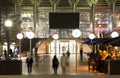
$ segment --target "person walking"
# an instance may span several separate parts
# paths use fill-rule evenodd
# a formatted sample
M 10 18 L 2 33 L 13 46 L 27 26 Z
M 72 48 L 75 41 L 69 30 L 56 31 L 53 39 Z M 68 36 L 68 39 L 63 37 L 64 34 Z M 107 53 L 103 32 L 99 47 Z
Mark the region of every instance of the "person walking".
M 81 47 L 80 52 L 80 60 L 83 60 L 83 49 Z
M 11 47 L 9 50 L 10 57 L 13 57 L 13 53 Z
M 61 57 L 61 64 L 62 72 L 64 75 L 66 71 L 67 61 L 67 56 L 66 58 L 65 53 L 63 53 L 63 55 Z
M 26 59 L 27 66 L 28 72 L 29 73 L 33 72 L 32 71 L 33 58 L 30 56 L 29 55 Z
M 58 59 L 56 55 L 55 54 L 52 60 L 52 65 L 54 72 L 54 74 L 57 74 L 57 70 L 59 65 L 59 63 Z
M 70 55 L 69 49 L 66 54 L 69 59 Z
M 5 58 L 7 58 L 7 50 L 5 49 L 3 50 Z

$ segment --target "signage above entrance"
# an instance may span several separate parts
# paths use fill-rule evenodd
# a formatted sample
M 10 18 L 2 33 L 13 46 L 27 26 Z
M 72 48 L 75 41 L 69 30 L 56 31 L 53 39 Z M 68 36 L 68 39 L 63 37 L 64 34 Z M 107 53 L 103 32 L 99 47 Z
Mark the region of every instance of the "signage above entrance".
M 79 27 L 79 13 L 49 13 L 49 21 L 50 29 L 78 29 Z

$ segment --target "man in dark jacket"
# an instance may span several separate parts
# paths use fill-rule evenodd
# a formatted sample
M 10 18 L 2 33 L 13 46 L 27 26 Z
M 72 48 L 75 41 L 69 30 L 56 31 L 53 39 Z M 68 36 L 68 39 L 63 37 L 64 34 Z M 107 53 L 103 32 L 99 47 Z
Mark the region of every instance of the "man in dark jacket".
M 33 58 L 30 56 L 29 57 L 28 56 L 26 60 L 28 71 L 29 74 L 30 72 L 31 74 L 32 70 Z
M 59 62 L 55 54 L 52 61 L 52 66 L 54 70 L 54 74 L 57 74 L 57 70 L 59 65 Z

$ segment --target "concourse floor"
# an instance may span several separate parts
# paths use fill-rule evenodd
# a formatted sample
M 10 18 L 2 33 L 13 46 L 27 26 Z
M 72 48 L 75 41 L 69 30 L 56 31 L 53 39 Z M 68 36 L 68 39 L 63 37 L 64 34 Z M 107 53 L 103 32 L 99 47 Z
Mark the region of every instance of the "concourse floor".
M 31 74 L 35 75 L 42 74 L 53 74 L 54 73 L 52 67 L 52 59 L 54 55 L 55 54 L 45 54 L 47 55 L 40 56 L 37 64 L 34 60 L 33 70 Z M 93 73 L 88 71 L 87 58 L 83 58 L 85 59 L 82 61 L 78 59 L 80 58 L 78 54 L 78 56 L 77 59 L 75 54 L 71 54 L 69 60 L 69 66 L 67 66 L 66 74 L 93 74 Z M 29 74 L 27 72 L 26 64 L 27 63 L 23 62 L 23 74 L 25 75 Z M 59 63 L 58 74 L 62 74 L 62 72 L 60 64 Z M 61 54 L 57 54 L 57 57 L 60 63 L 60 58 L 62 55 Z M 77 60 L 77 64 L 76 62 Z
M 77 56 L 77 59 L 75 54 L 71 54 L 69 60 L 69 67 L 68 65 L 67 70 L 65 74 L 62 74 L 62 71 L 60 66 L 59 64 L 58 73 L 59 74 L 55 75 L 52 68 L 52 59 L 54 55 L 52 54 L 46 54 L 41 56 L 40 56 L 38 61 L 37 63 L 34 61 L 33 69 L 31 74 L 28 74 L 26 65 L 25 60 L 25 58 L 23 58 L 22 73 L 22 75 L 0 75 L 0 78 L 120 78 L 120 75 L 110 75 L 102 73 L 95 72 L 91 71 L 93 72 L 88 71 L 87 59 L 85 56 L 84 59 L 82 61 L 78 59 L 80 59 L 79 54 Z M 60 57 L 63 55 L 59 54 L 57 56 L 60 62 Z M 77 64 L 76 62 L 77 60 Z

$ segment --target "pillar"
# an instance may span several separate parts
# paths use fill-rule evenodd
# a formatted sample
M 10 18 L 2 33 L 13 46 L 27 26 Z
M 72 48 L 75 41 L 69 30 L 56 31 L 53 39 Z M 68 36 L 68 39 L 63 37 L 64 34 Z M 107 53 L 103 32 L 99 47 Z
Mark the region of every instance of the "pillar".
M 2 19 L 1 14 L 2 16 L 1 8 L 0 6 L 0 33 L 1 31 L 1 29 L 2 23 L 1 25 L 2 20 L 1 17 Z M 0 43 L 2 41 L 1 38 L 1 33 L 0 34 Z
M 114 20 L 114 17 L 113 19 L 112 14 L 114 14 L 115 10 L 115 6 L 116 0 L 107 0 L 108 5 L 110 9 L 110 15 L 109 20 L 110 18 L 108 27 L 109 31 L 110 31 L 114 30 L 116 27 Z
M 72 6 L 72 11 L 75 12 L 76 12 L 76 4 L 74 2 Z
M 33 17 L 34 21 L 33 19 L 34 27 L 33 29 L 35 30 L 33 30 L 36 35 L 36 28 L 37 18 L 38 20 L 37 15 L 37 0 L 34 0 L 33 7 Z
M 92 28 L 92 32 L 95 33 L 95 4 L 93 2 L 91 9 L 92 9 L 91 16 L 91 20 Z
M 57 6 L 56 2 L 55 1 L 53 4 L 53 11 L 55 14 Z
M 92 25 L 91 29 L 94 34 L 95 32 L 95 7 L 97 3 L 99 0 L 87 0 L 88 4 L 91 8 L 91 27 Z

